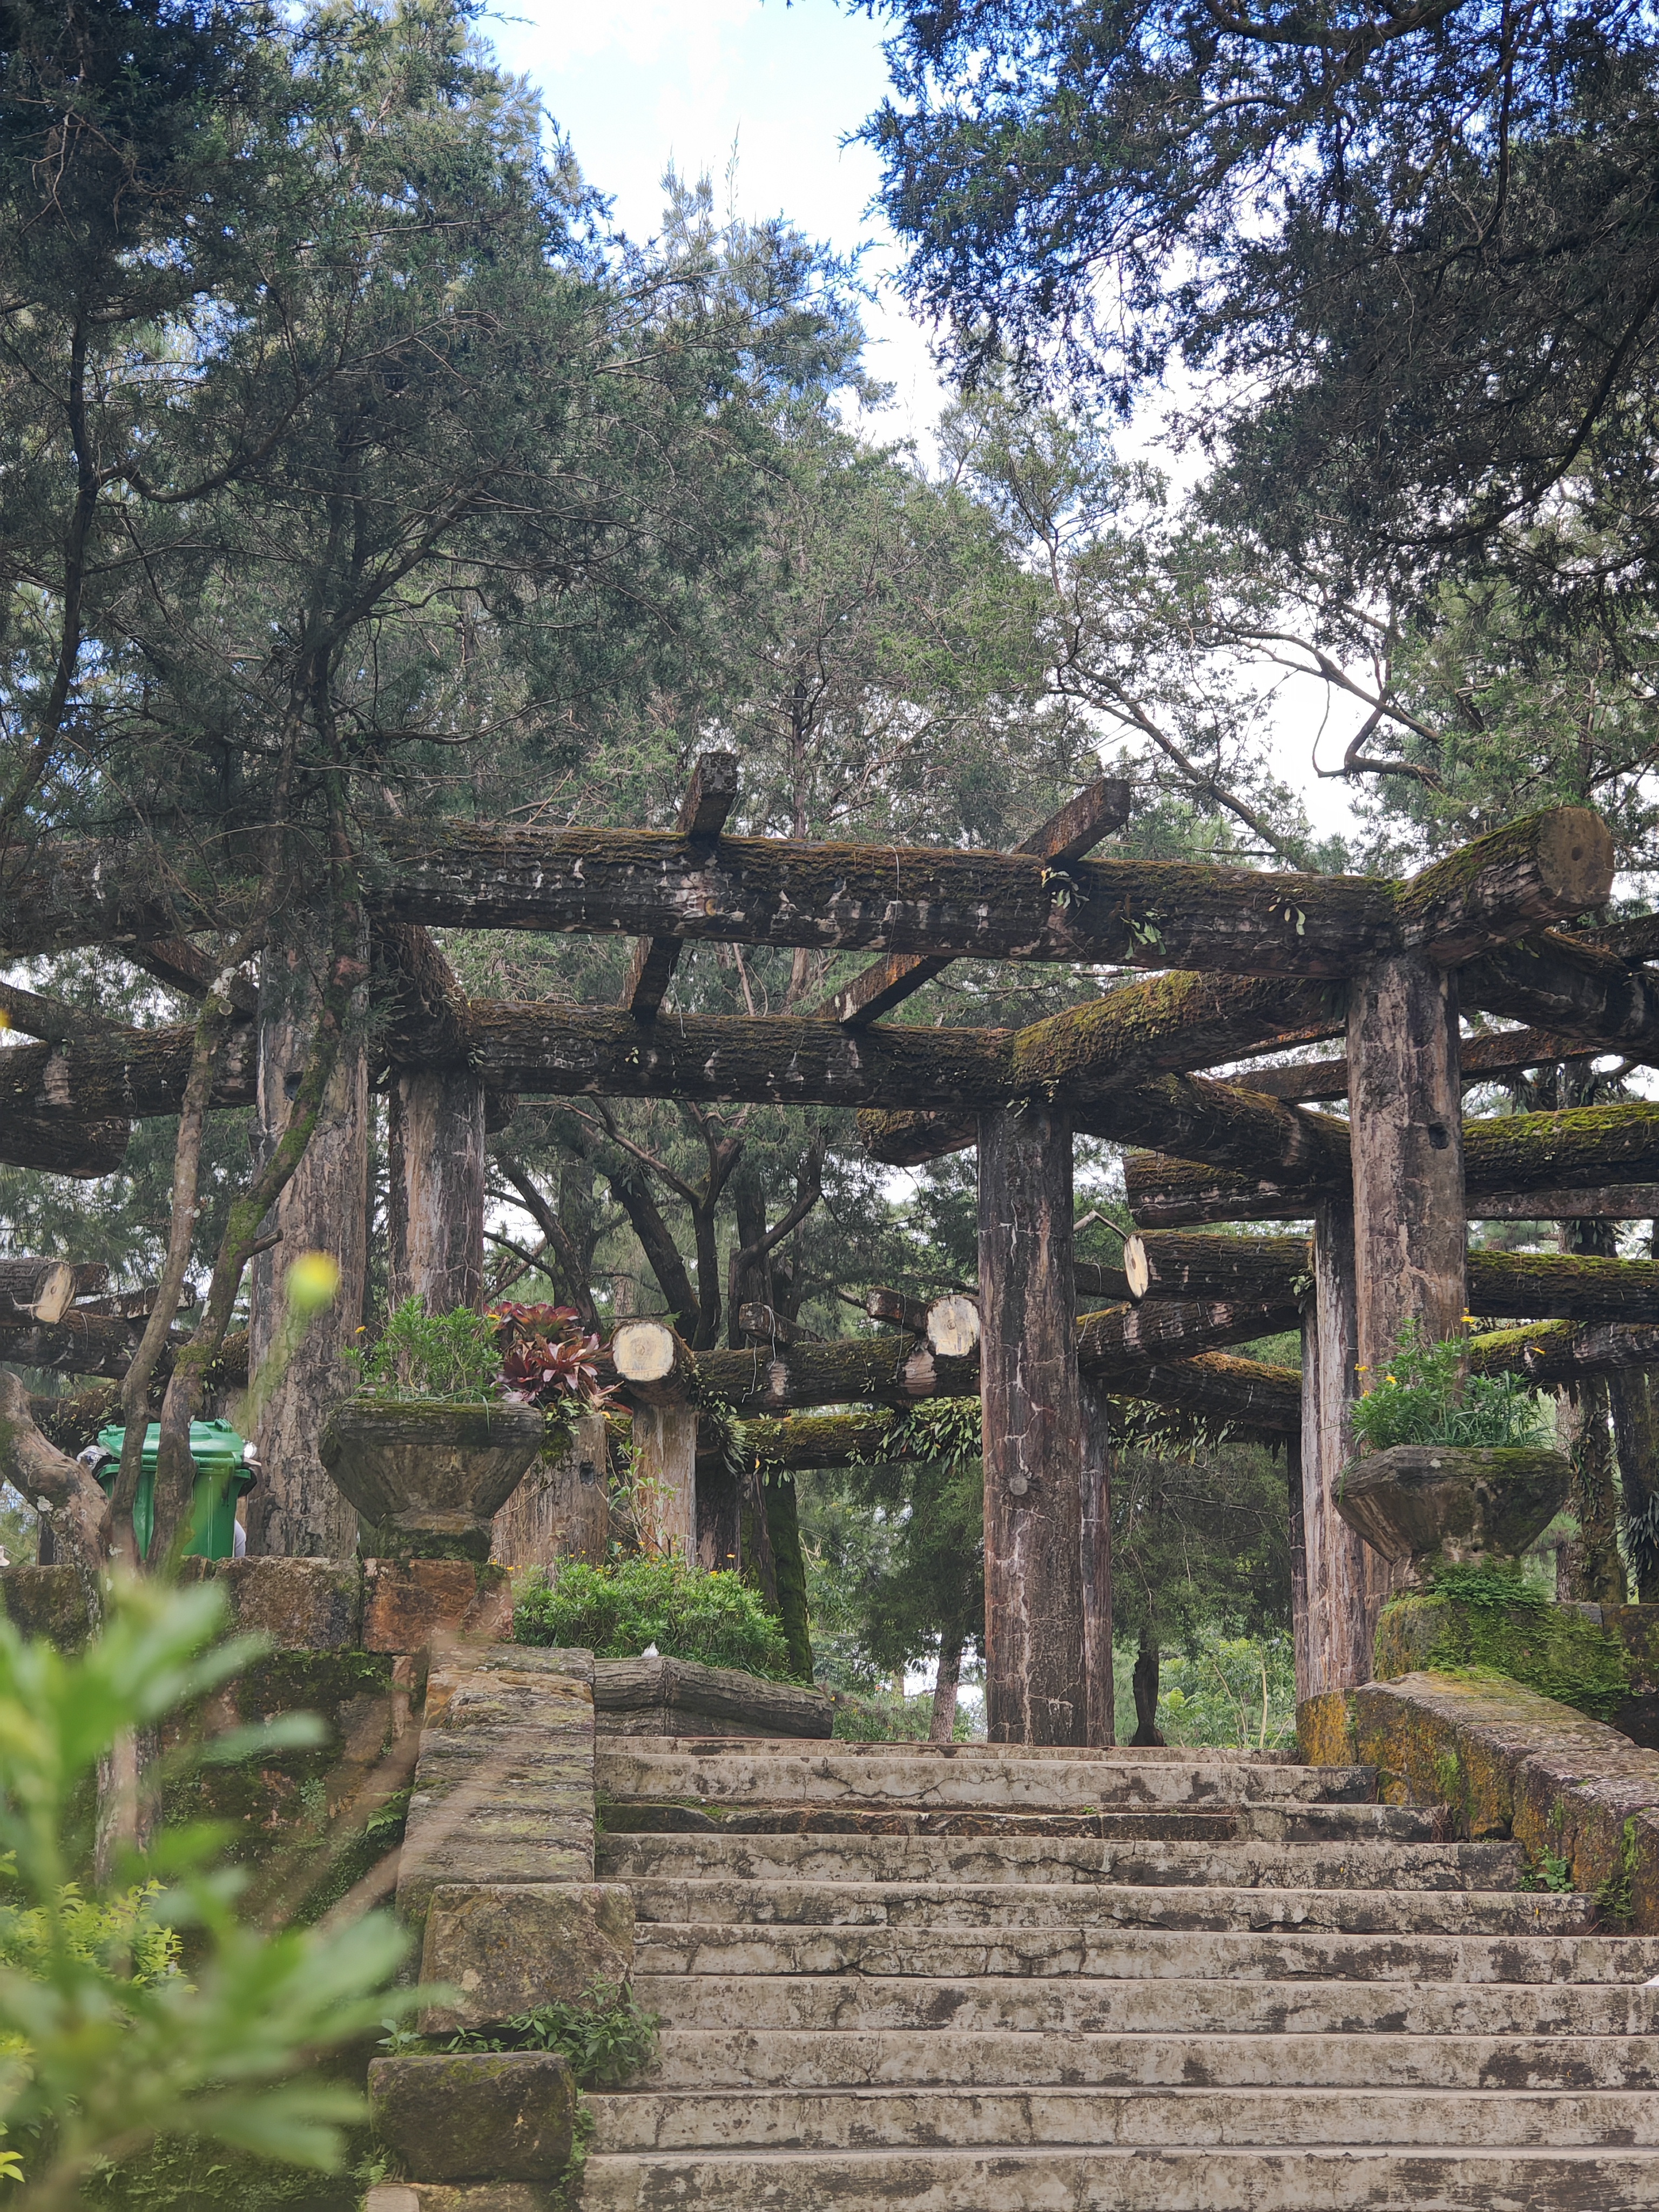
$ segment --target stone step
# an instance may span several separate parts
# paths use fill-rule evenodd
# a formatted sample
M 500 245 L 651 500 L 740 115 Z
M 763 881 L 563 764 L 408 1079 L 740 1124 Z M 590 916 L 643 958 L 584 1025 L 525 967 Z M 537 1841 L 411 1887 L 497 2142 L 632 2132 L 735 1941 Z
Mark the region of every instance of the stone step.
M 1387 1982 L 1136 1981 L 1063 1975 L 944 1977 L 861 1975 L 657 1975 L 647 1968 L 635 1974 L 637 2001 L 676 2031 L 778 2030 L 825 2034 L 921 2032 L 932 2038 L 1011 2033 L 1031 2035 L 1237 2034 L 1313 2038 L 1382 2034 L 1399 2039 L 1450 2035 L 1620 2037 L 1659 2032 L 1659 1991 L 1606 1984 L 1410 1984 Z
M 1158 2147 L 1341 2145 L 1482 2148 L 1659 2146 L 1659 2098 L 1645 2092 L 1534 2093 L 1509 2091 L 1386 2090 L 1360 2100 L 1344 2090 L 1076 2090 L 1049 2087 L 1024 2091 L 896 2090 L 817 2092 L 773 2091 L 706 2097 L 692 2093 L 640 2092 L 592 2096 L 594 2154 L 692 2148 L 985 2148 L 1127 2144 Z
M 984 1739 L 970 1739 L 944 1745 L 908 1737 L 870 1742 L 835 1744 L 834 1752 L 851 1756 L 897 1751 L 908 1757 L 954 1763 L 1105 1760 L 1115 1764 L 1194 1764 L 1240 1763 L 1255 1765 L 1303 1765 L 1306 1763 L 1295 1747 L 1261 1749 L 1226 1747 L 1075 1747 L 992 1744 Z M 684 1751 L 693 1755 L 799 1753 L 804 1748 L 800 1737 L 657 1735 L 633 1739 L 648 1749 Z
M 1375 1796 L 1375 1770 L 1360 1767 L 1316 1768 L 1246 1762 L 1146 1762 L 1109 1758 L 1039 1760 L 1006 1756 L 957 1761 L 916 1757 L 909 1747 L 838 1746 L 786 1753 L 705 1752 L 683 1743 L 659 1748 L 659 1738 L 601 1739 L 595 1757 L 595 1784 L 606 1798 L 621 1801 L 799 1808 L 826 1805 L 866 1809 L 1095 1812 L 1109 1809 L 1229 1808 L 1243 1804 L 1369 1801 Z
M 667 2152 L 600 2155 L 588 2160 L 580 2187 L 583 2212 L 678 2212 L 695 2205 L 713 2212 L 1651 2212 L 1659 2203 L 1659 2154 L 1636 2149 L 1385 2150 L 1346 2148 L 1160 2150 L 1137 2146 L 1081 2149 L 925 2150 L 815 2152 Z
M 1596 1906 L 1590 1897 L 1491 1892 L 1210 1888 L 1079 1884 L 800 1882 L 787 1879 L 764 1885 L 727 1880 L 674 1880 L 647 1876 L 630 1884 L 640 1920 L 786 1925 L 1021 1929 L 1129 1926 L 1178 1929 L 1249 1929 L 1300 1927 L 1352 1933 L 1566 1934 L 1595 1930 Z
M 640 1922 L 635 1954 L 642 1975 L 916 1975 L 951 1981 L 974 1976 L 1074 1976 L 1125 1982 L 1340 1983 L 1609 1987 L 1636 1990 L 1659 1971 L 1659 1938 L 1534 1936 L 1508 1936 L 1330 1933 L 1307 1929 L 1273 1934 L 1164 1930 L 1034 1928 L 1024 1930 L 684 1924 Z
M 836 2032 L 753 2024 L 726 2030 L 665 2027 L 646 2089 L 720 2092 L 734 2087 L 823 2091 L 852 2088 L 1102 2087 L 1285 2089 L 1322 2087 L 1364 2094 L 1381 2089 L 1648 2091 L 1659 2065 L 1659 2036 L 1650 2033 L 1507 2034 L 1346 2032 L 1315 2027 L 1303 2032 L 1069 2032 L 1063 2039 L 1024 2030 L 951 2027 L 919 2035 L 915 2026 Z
M 955 1838 L 978 1837 L 1001 1841 L 1047 1838 L 1127 1842 L 1152 1840 L 1209 1842 L 1249 1839 L 1304 1843 L 1362 1837 L 1407 1842 L 1434 1842 L 1450 1833 L 1451 1816 L 1447 1806 L 1402 1807 L 1363 1802 L 1268 1802 L 1208 1810 L 1170 1808 L 1044 1814 L 978 1809 L 936 1811 L 784 1806 L 708 1807 L 611 1797 L 603 1807 L 606 1834 L 612 1835 L 799 1836 Z
M 806 1881 L 1028 1883 L 1252 1888 L 1347 1888 L 1515 1892 L 1523 1863 L 1517 1847 L 1506 1844 L 1427 1843 L 1402 1852 L 1395 1844 L 1369 1840 L 1291 1850 L 1266 1842 L 1098 1844 L 1081 1839 L 714 1835 L 623 1836 L 608 1833 L 599 1856 L 603 1879 L 631 1882 L 647 1878 Z

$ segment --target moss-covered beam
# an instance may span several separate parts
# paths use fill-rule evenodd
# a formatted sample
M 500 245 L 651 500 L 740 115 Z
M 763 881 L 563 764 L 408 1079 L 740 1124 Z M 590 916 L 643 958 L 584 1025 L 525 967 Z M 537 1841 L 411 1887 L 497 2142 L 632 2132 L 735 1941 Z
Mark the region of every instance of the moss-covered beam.
M 1459 994 L 1464 1009 L 1479 1009 L 1644 1060 L 1659 1052 L 1659 980 L 1653 972 L 1591 944 L 1549 930 L 1519 944 L 1498 947 L 1462 971 Z
M 1535 1191 L 1540 1200 L 1559 1188 L 1645 1182 L 1659 1176 L 1659 1104 L 1637 1102 L 1540 1114 L 1468 1118 L 1462 1125 L 1466 1190 L 1470 1214 L 1479 1217 L 1480 1200 L 1490 1194 L 1505 1198 Z M 1297 1219 L 1310 1213 L 1319 1188 L 1310 1180 L 1284 1176 L 1265 1166 L 1259 1175 L 1240 1175 L 1204 1163 L 1152 1153 L 1131 1153 L 1125 1161 L 1126 1188 L 1136 1226 L 1145 1229 L 1177 1228 L 1225 1220 Z
M 1590 1376 L 1659 1365 L 1659 1324 L 1585 1323 L 1561 1321 L 1477 1335 L 1468 1341 L 1470 1370 L 1484 1374 L 1522 1374 L 1542 1388 L 1559 1388 Z
M 1659 1262 L 1562 1254 L 1530 1255 L 1476 1250 L 1467 1255 L 1470 1309 L 1483 1316 L 1659 1323 Z M 1309 1242 L 1297 1237 L 1260 1237 L 1165 1231 L 1138 1234 L 1125 1243 L 1125 1267 L 1133 1298 L 1219 1298 L 1292 1299 L 1308 1286 L 1312 1261 Z

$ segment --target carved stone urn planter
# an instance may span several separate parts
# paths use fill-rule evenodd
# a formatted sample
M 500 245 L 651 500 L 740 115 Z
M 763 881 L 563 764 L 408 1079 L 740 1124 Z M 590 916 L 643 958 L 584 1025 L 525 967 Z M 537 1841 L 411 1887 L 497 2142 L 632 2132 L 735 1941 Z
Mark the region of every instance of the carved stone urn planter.
M 1567 1498 L 1571 1471 L 1566 1455 L 1549 1449 L 1467 1448 L 1401 1444 L 1360 1459 L 1343 1473 L 1335 1502 L 1340 1516 L 1389 1560 L 1410 1559 L 1416 1584 L 1431 1581 L 1436 1565 L 1516 1559 L 1548 1524 Z
M 364 1548 L 385 1558 L 454 1558 L 485 1561 L 490 1554 L 492 1518 L 516 1489 L 541 1450 L 544 1417 L 536 1407 L 502 1401 L 470 1403 L 358 1397 L 336 1407 L 325 1425 L 318 1449 L 325 1470 L 365 1522 Z

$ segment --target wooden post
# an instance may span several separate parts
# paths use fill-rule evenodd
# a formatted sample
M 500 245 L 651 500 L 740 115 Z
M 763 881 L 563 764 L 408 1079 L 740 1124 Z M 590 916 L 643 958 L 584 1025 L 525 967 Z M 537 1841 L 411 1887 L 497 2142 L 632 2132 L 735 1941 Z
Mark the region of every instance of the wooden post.
M 1353 1195 L 1356 1339 L 1359 1373 L 1386 1371 L 1403 1323 L 1412 1319 L 1434 1340 L 1462 1334 L 1467 1304 L 1466 1221 L 1456 978 L 1419 955 L 1382 959 L 1354 976 L 1350 987 L 1348 1048 Z M 1383 1599 L 1404 1580 L 1407 1563 L 1391 1565 L 1368 1547 L 1364 1554 L 1363 1643 L 1353 1656 L 1361 1670 L 1349 1680 L 1368 1680 L 1376 1623 Z
M 479 1305 L 483 1291 L 484 1188 L 484 1085 L 465 1066 L 418 1069 L 404 1066 L 393 1071 L 388 1108 L 389 1197 L 389 1295 L 393 1306 L 417 1294 L 434 1314 Z
M 556 1559 L 576 1559 L 599 1565 L 606 1558 L 609 1539 L 605 1427 L 602 1413 L 580 1415 L 568 1448 L 556 1459 L 538 1461 L 493 1521 L 492 1560 L 512 1567 L 550 1566 Z
M 670 1326 L 654 1320 L 635 1320 L 618 1327 L 611 1343 L 612 1361 L 632 1407 L 634 1477 L 636 1515 L 645 1522 L 640 1534 L 657 1548 L 695 1561 L 698 1538 L 696 1471 L 697 1410 L 688 1394 L 694 1366 L 688 1349 Z
M 263 1478 L 247 1502 L 248 1549 L 254 1554 L 347 1559 L 356 1551 L 357 1516 L 322 1466 L 315 1447 L 328 1412 L 355 1387 L 342 1354 L 361 1321 L 367 1255 L 368 1072 L 359 1009 L 353 1010 L 307 1152 L 278 1200 L 272 1223 L 282 1242 L 256 1259 L 252 1271 L 249 1371 L 256 1376 L 275 1346 L 284 1310 L 281 1279 L 295 1260 L 311 1249 L 330 1253 L 340 1268 L 340 1285 L 332 1308 L 313 1321 L 267 1401 L 256 1437 Z M 328 918 L 313 908 L 288 909 L 264 957 L 258 1030 L 257 1142 L 269 1148 L 284 1125 L 317 1018 L 319 994 L 312 977 L 317 946 L 328 944 Z
M 1289 1515 L 1290 1573 L 1296 1698 L 1298 1705 L 1310 1695 L 1310 1654 L 1307 1565 L 1304 1537 L 1304 1512 L 1300 1431 L 1286 1438 L 1286 1468 Z
M 1083 1631 L 1081 1477 L 1083 1440 L 1073 1311 L 1072 1148 L 1069 1121 L 1049 1108 L 1034 1104 L 984 1113 L 979 1122 L 979 1267 L 985 1516 L 987 1731 L 992 1742 L 1066 1745 L 1087 1741 Z
M 1085 1740 L 1091 1746 L 1109 1747 L 1115 1743 L 1115 1704 L 1111 1520 L 1112 1476 L 1115 1451 L 1105 1394 L 1086 1378 L 1079 1378 L 1082 1424 L 1081 1561 L 1085 1717 Z
M 1346 1205 L 1329 1200 L 1316 1212 L 1313 1243 L 1314 1301 L 1303 1323 L 1303 1418 L 1301 1431 L 1302 1528 L 1306 1599 L 1305 1665 L 1297 1664 L 1297 1702 L 1370 1679 L 1369 1653 L 1364 1645 L 1366 1546 L 1335 1510 L 1335 1497 L 1342 1470 L 1352 1449 L 1346 1411 L 1355 1394 L 1356 1315 L 1353 1221 Z

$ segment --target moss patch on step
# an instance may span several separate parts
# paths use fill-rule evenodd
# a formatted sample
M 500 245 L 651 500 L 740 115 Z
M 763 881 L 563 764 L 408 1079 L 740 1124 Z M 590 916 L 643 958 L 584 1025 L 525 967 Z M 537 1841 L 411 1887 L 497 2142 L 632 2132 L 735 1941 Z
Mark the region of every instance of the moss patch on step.
M 1636 1668 L 1626 1641 L 1577 1608 L 1552 1603 L 1513 1577 L 1487 1568 L 1464 1577 L 1467 1587 L 1437 1587 L 1428 1594 L 1396 1597 L 1384 1607 L 1376 1633 L 1374 1678 L 1387 1682 L 1421 1670 L 1443 1674 L 1481 1674 L 1506 1677 L 1594 1719 L 1608 1722 L 1631 1696 Z

